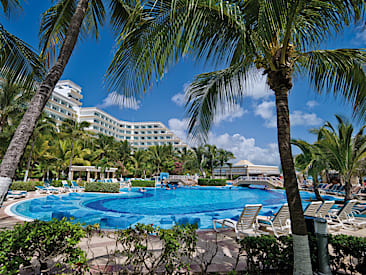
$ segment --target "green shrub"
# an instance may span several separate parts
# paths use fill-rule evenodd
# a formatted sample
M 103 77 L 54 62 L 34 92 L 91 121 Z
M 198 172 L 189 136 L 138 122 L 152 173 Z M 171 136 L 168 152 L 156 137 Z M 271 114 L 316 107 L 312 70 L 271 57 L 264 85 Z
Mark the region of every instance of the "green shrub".
M 366 237 L 357 237 L 346 235 L 330 235 L 329 239 L 329 243 L 332 248 L 333 253 L 331 253 L 330 258 L 330 264 L 333 270 L 343 271 L 347 274 L 353 274 L 357 272 L 361 274 L 366 274 Z
M 85 192 L 93 192 L 112 193 L 118 193 L 120 188 L 120 184 L 118 183 L 110 183 L 92 182 L 87 182 L 85 185 Z
M 13 182 L 10 188 L 12 189 L 10 190 L 24 190 L 29 192 L 30 191 L 34 191 L 36 190 L 35 186 L 42 185 L 44 184 L 41 182 L 27 182 L 15 181 L 17 182 Z
M 84 230 L 77 224 L 73 224 L 64 219 L 59 221 L 55 220 L 47 222 L 43 221 L 25 222 L 24 225 L 15 224 L 14 229 L 4 230 L 0 231 L 0 274 L 18 274 L 21 265 L 27 269 L 27 272 L 34 273 L 33 267 L 37 265 L 41 267 L 41 271 L 45 271 L 50 268 L 49 263 L 56 259 L 59 264 L 66 264 L 79 266 L 86 264 L 86 253 L 76 246 L 85 235 Z M 35 264 L 34 260 L 38 261 Z
M 134 187 L 155 187 L 155 181 L 147 180 L 132 180 L 131 182 L 131 186 Z
M 203 186 L 225 186 L 226 184 L 226 179 L 208 179 L 204 178 L 206 179 L 198 179 L 198 185 Z

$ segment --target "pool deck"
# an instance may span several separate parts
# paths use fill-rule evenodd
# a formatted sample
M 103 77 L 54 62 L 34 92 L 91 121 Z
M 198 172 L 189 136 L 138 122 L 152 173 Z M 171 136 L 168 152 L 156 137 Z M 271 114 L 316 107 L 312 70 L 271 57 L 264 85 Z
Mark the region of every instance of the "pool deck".
M 202 262 L 202 256 L 207 262 L 214 253 L 215 256 L 212 262 L 209 266 L 207 272 L 214 272 L 225 273 L 233 270 L 238 252 L 238 245 L 235 238 L 235 233 L 229 229 L 224 229 L 218 235 L 212 230 L 202 230 L 198 231 L 198 240 L 197 245 L 199 253 L 196 257 L 198 261 Z M 94 236 L 89 242 L 83 239 L 79 246 L 86 251 L 90 260 L 90 273 L 100 274 L 100 272 L 106 273 L 110 273 L 114 271 L 118 271 L 118 265 L 110 264 L 110 258 L 107 251 L 115 248 L 115 241 L 107 237 L 102 237 Z M 5 208 L 11 204 L 22 200 L 44 196 L 36 193 L 37 192 L 29 192 L 28 197 L 24 199 L 10 200 L 6 201 L 0 211 L 0 228 L 11 228 L 16 224 L 23 223 L 25 222 L 13 216 L 10 216 L 5 213 Z M 341 229 L 330 233 L 334 234 L 345 234 L 366 237 L 366 228 L 355 231 Z M 199 264 L 195 263 L 191 265 L 191 273 L 202 272 L 202 270 Z M 237 267 L 237 270 L 244 270 L 245 268 L 244 261 L 241 261 Z

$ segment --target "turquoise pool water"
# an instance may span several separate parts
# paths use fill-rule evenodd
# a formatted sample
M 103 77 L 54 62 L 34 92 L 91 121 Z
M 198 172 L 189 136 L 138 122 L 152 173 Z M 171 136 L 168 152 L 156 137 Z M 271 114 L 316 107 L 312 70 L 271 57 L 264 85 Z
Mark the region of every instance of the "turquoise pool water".
M 197 222 L 200 229 L 212 228 L 212 218 L 229 218 L 240 214 L 245 204 L 259 203 L 263 204 L 260 215 L 270 215 L 277 211 L 282 204 L 286 202 L 286 197 L 283 190 L 267 190 L 251 188 L 231 187 L 218 188 L 212 187 L 193 187 L 191 188 L 178 188 L 174 190 L 170 190 L 147 188 L 147 192 L 143 193 L 134 188 L 129 193 L 127 189 L 121 189 L 121 193 L 117 194 L 83 193 L 71 193 L 63 195 L 55 195 L 23 201 L 12 206 L 10 211 L 24 218 L 32 219 L 49 220 L 53 218 L 60 218 L 64 216 L 72 219 L 73 221 L 88 224 L 100 223 L 102 228 L 125 228 L 138 222 L 158 226 L 162 228 L 170 228 L 176 223 Z M 308 204 L 307 200 L 314 198 L 313 194 L 306 192 L 301 192 L 301 196 L 304 201 L 304 208 Z M 335 199 L 325 195 L 324 199 Z

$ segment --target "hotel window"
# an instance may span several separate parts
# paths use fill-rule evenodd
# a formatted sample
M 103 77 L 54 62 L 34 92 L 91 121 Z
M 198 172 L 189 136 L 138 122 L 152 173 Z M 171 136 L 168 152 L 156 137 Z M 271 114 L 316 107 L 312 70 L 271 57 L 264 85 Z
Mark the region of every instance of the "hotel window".
M 150 145 L 151 145 L 151 142 L 148 142 L 145 144 Z
M 132 138 L 128 136 L 127 135 L 126 139 L 129 140 Z
M 162 136 L 160 136 L 160 139 L 164 139 L 164 137 Z
M 166 133 L 164 132 L 166 131 L 161 131 L 162 134 Z
M 144 138 L 146 137 L 141 137 L 142 140 L 146 139 Z
M 141 134 L 145 134 L 145 131 L 141 131 L 140 135 Z
M 149 135 L 149 137 L 146 138 L 150 140 L 152 139 Z
M 131 131 L 126 131 L 126 134 L 131 134 Z
M 137 131 L 135 131 L 134 134 L 139 134 L 139 132 Z
M 147 128 L 151 129 L 153 127 L 150 125 L 148 125 Z
M 141 145 L 145 145 L 145 143 L 143 142 L 141 142 Z
M 178 142 L 174 142 L 175 145 L 178 145 L 180 143 Z
M 154 131 L 154 134 L 158 134 L 158 131 Z
M 152 134 L 152 132 L 151 131 L 147 131 L 147 134 Z
M 139 129 L 139 126 L 136 126 L 133 128 L 138 129 Z
M 159 128 L 159 125 L 154 125 L 154 128 Z
M 125 127 L 131 129 L 131 127 L 132 126 L 128 125 Z
M 171 137 L 170 136 L 166 136 L 166 139 L 171 139 Z
M 159 138 L 155 136 L 154 139 L 157 140 Z
M 141 129 L 145 129 L 145 128 L 144 124 L 142 127 L 141 125 Z

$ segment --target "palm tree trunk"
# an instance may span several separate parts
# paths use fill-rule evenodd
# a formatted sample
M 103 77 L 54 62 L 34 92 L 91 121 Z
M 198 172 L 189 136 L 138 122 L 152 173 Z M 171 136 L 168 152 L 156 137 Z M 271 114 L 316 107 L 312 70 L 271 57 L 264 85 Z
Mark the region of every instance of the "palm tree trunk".
M 287 91 L 275 92 L 276 100 L 277 124 L 278 144 L 284 179 L 284 183 L 290 212 L 292 233 L 293 237 L 294 261 L 294 274 L 312 274 L 312 270 L 310 256 L 310 252 L 307 232 L 306 225 L 303 213 L 302 205 L 297 183 L 296 175 L 294 165 L 290 140 L 290 126 L 288 102 L 288 98 Z
M 24 177 L 24 180 L 22 181 L 26 182 L 28 177 L 29 170 L 31 162 L 32 155 L 36 139 L 34 136 L 32 143 L 31 148 L 31 150 L 30 151 L 28 160 L 26 169 Z
M 351 181 L 350 178 L 347 178 L 344 183 L 345 185 L 345 197 L 344 202 L 348 202 L 347 201 L 352 199 Z
M 70 180 L 72 180 L 71 173 L 71 169 L 73 157 L 73 150 L 75 141 L 75 137 L 73 137 L 72 142 L 70 157 L 69 168 L 68 176 L 68 180 L 72 181 Z
M 318 188 L 319 183 L 318 182 L 318 175 L 314 175 L 313 178 L 313 182 L 314 192 L 317 200 L 320 201 L 324 202 L 324 200 L 321 196 Z
M 50 70 L 37 90 L 30 103 L 28 108 L 23 117 L 12 139 L 0 166 L 0 206 L 1 206 L 10 186 L 21 157 L 36 125 L 36 123 L 56 84 L 61 77 L 76 44 L 82 23 L 88 6 L 89 0 L 79 0 L 77 7 L 73 15 L 57 60 Z

